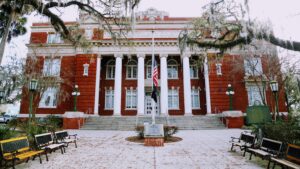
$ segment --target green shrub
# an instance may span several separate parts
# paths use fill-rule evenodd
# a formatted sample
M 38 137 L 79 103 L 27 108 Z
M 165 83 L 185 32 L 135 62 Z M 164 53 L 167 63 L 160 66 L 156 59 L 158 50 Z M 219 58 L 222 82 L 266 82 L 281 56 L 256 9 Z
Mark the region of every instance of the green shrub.
M 44 124 L 45 124 L 48 131 L 55 132 L 57 130 L 62 128 L 63 126 L 63 119 L 60 117 L 53 115 L 48 115 L 44 120 Z
M 0 140 L 9 139 L 16 136 L 17 133 L 14 131 L 13 131 L 8 127 L 4 125 L 1 125 L 0 128 Z
M 170 138 L 175 134 L 178 132 L 178 127 L 174 126 L 164 126 L 164 140 L 168 140 Z M 144 138 L 144 126 L 136 126 L 136 128 L 135 129 L 137 133 L 139 138 L 142 139 Z

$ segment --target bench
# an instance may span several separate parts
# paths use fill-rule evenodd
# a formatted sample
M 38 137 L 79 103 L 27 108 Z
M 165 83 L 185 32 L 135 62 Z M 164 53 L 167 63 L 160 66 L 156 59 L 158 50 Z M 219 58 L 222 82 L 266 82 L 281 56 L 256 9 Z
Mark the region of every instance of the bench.
M 70 143 L 74 143 L 76 148 L 77 148 L 77 141 L 76 143 L 77 138 L 77 134 L 71 135 L 69 135 L 67 131 L 57 131 L 59 132 L 55 132 L 55 137 L 58 144 L 60 143 L 64 143 L 66 146 L 67 148 Z M 71 138 L 72 137 L 74 138 Z
M 246 150 L 249 148 L 253 148 L 255 143 L 256 137 L 256 136 L 250 133 L 242 132 L 239 138 L 231 137 L 232 140 L 230 142 L 232 143 L 231 147 L 231 151 L 235 150 L 234 149 L 234 147 L 239 147 L 241 151 L 244 151 L 243 156 L 245 156 Z
M 0 141 L 1 157 L 2 160 L 1 163 L 2 166 L 2 161 L 4 161 L 4 166 L 5 168 L 8 164 L 8 162 L 9 162 L 13 163 L 11 165 L 12 168 L 15 168 L 15 164 L 17 161 L 21 161 L 26 160 L 27 163 L 32 156 L 32 160 L 34 160 L 36 156 L 38 156 L 41 164 L 42 162 L 41 155 L 44 151 L 45 150 L 41 150 L 35 151 L 30 149 L 28 139 L 27 137 L 17 137 L 19 138 L 14 138 Z
M 278 164 L 282 166 L 283 169 L 284 165 L 286 167 L 295 169 L 299 169 L 300 167 L 300 146 L 292 145 L 293 144 L 288 144 L 288 147 L 285 154 L 285 158 L 282 159 L 274 157 L 271 157 L 270 161 L 274 163 L 273 165 L 273 169 L 275 168 L 276 164 Z M 299 164 L 296 164 L 297 163 Z
M 54 143 L 53 138 L 51 133 L 45 133 L 43 134 L 35 135 L 35 142 L 37 146 L 40 150 L 45 150 L 46 159 L 48 162 L 48 158 L 47 154 L 48 152 L 50 153 L 55 150 L 60 149 L 62 154 L 65 152 L 64 143 L 62 143 L 58 144 Z
M 270 159 L 271 157 L 275 157 L 279 155 L 281 151 L 282 143 L 282 142 L 266 138 L 263 138 L 261 143 L 260 147 L 256 149 L 252 148 L 247 149 L 247 153 L 248 151 L 250 154 L 249 160 L 251 160 L 253 153 L 255 156 L 257 155 L 261 157 L 263 159 L 267 159 L 269 160 L 268 167 L 269 169 L 270 163 Z

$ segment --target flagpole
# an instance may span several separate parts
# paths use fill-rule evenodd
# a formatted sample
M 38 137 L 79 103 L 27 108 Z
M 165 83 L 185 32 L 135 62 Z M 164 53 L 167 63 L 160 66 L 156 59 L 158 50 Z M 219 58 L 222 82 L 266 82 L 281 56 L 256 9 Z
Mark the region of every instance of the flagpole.
M 153 76 L 154 66 L 154 58 L 155 60 L 154 51 L 154 27 L 153 25 L 152 34 L 152 76 Z M 151 111 L 152 119 L 152 124 L 155 124 L 155 108 L 156 108 L 154 99 L 152 97 L 152 113 Z M 153 78 L 152 79 L 152 92 L 153 90 L 153 83 L 154 85 L 153 81 Z

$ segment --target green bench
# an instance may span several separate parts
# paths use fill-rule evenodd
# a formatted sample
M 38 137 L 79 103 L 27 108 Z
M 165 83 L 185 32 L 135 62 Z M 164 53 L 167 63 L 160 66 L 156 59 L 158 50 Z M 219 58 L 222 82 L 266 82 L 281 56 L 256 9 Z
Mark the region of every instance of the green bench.
M 16 162 L 22 161 L 26 160 L 27 163 L 32 156 L 32 160 L 34 160 L 38 155 L 40 162 L 41 163 L 42 163 L 41 154 L 44 153 L 44 150 L 37 150 L 39 151 L 32 150 L 30 149 L 28 139 L 27 137 L 20 137 L 16 138 L 8 139 L 0 141 L 1 157 L 1 166 L 3 161 L 4 163 L 4 167 L 9 167 L 8 163 L 11 162 L 11 167 L 14 169 L 15 167 Z

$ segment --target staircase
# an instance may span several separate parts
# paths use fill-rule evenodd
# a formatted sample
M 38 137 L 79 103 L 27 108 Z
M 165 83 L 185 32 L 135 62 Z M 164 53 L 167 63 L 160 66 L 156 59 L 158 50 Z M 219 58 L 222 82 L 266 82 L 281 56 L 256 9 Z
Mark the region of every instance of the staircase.
M 85 123 L 80 130 L 134 130 L 137 125 L 142 125 L 145 123 L 151 123 L 151 116 L 103 116 L 99 117 L 89 117 Z M 155 118 L 157 124 L 172 125 L 177 126 L 181 130 L 194 130 L 215 129 L 225 129 L 224 125 L 220 121 L 218 116 L 159 116 Z

